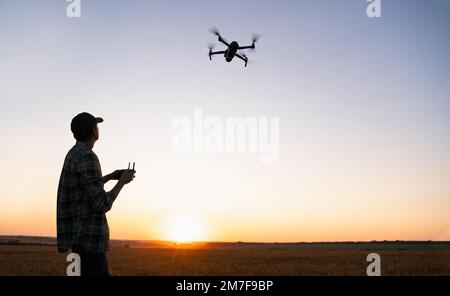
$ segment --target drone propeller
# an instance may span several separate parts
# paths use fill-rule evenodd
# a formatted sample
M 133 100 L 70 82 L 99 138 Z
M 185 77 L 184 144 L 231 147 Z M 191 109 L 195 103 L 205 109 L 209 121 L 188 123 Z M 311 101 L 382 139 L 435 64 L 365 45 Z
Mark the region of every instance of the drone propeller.
M 207 46 L 209 50 L 213 50 L 216 46 L 218 44 L 212 43 L 208 43 Z
M 252 37 L 252 47 L 254 47 L 250 49 L 250 52 L 255 52 L 255 43 L 260 39 L 261 35 L 257 34 L 253 34 Z
M 213 34 L 217 36 L 220 36 L 220 33 L 216 27 L 211 27 L 209 31 Z
M 260 39 L 261 35 L 257 34 L 253 34 L 252 38 L 252 42 L 255 43 Z
M 216 44 L 210 43 L 207 44 L 209 51 L 208 55 L 210 60 L 212 60 L 212 54 L 213 54 L 212 50 L 215 48 Z

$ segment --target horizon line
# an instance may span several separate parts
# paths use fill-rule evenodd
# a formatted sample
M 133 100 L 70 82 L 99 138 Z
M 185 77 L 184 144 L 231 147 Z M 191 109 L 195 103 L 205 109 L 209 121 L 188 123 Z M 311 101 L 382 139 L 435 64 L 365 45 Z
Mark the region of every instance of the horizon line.
M 293 242 L 285 241 L 243 241 L 239 240 L 235 241 L 201 241 L 179 242 L 174 241 L 170 240 L 152 239 L 116 239 L 110 239 L 110 241 L 120 241 L 155 242 L 165 243 L 188 244 L 215 243 L 228 243 L 239 244 L 237 243 L 246 244 L 329 244 L 336 243 L 334 244 L 353 243 L 418 243 L 450 243 L 450 240 L 358 240 L 354 241 L 350 240 L 334 241 L 291 241 Z M 57 236 L 49 236 L 27 235 L 8 235 L 0 234 L 0 238 L 10 237 L 17 238 L 38 238 L 57 239 Z

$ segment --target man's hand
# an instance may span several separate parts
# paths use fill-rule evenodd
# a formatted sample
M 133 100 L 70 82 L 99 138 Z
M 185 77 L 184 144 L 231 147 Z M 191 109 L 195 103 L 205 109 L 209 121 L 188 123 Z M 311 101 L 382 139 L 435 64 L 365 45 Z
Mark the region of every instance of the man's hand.
M 132 181 L 135 177 L 135 175 L 136 171 L 134 170 L 126 169 L 128 170 L 118 170 L 121 171 L 121 174 L 119 178 L 117 183 L 111 191 L 111 192 L 113 195 L 114 199 L 118 196 L 121 190 L 124 186 Z M 116 173 L 117 171 L 113 172 Z
M 119 180 L 124 171 L 127 171 L 123 169 L 124 170 L 116 170 L 110 174 L 109 173 L 110 180 Z
M 119 180 L 122 174 L 125 170 L 115 170 L 114 172 L 104 176 L 102 179 L 104 184 L 111 180 Z
M 123 172 L 120 177 L 118 182 L 123 185 L 130 183 L 135 177 L 136 170 L 123 170 Z

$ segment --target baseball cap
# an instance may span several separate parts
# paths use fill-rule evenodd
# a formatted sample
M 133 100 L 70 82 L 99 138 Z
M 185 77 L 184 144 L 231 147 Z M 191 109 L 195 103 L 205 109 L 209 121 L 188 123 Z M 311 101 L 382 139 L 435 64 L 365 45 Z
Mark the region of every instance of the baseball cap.
M 71 124 L 71 130 L 76 140 L 81 141 L 85 141 L 89 140 L 93 130 L 97 124 L 103 122 L 103 119 L 99 117 L 95 117 L 87 112 L 84 112 L 77 115 L 72 119 Z

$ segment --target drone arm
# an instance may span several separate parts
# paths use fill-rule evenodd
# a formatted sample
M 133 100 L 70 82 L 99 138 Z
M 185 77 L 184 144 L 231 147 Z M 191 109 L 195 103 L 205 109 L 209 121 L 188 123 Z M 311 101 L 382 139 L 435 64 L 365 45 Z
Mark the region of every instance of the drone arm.
M 218 51 L 216 52 L 211 52 L 210 55 L 225 54 L 225 51 Z
M 239 47 L 239 50 L 248 49 L 255 49 L 255 44 L 250 45 L 252 46 L 247 46 Z
M 228 47 L 230 47 L 230 44 L 226 41 L 219 35 L 218 36 L 218 41 L 223 43 L 224 44 Z
M 212 56 L 215 55 L 220 54 L 224 54 L 225 52 L 226 51 L 222 51 L 214 52 L 210 51 L 209 54 L 209 59 L 212 60 Z

